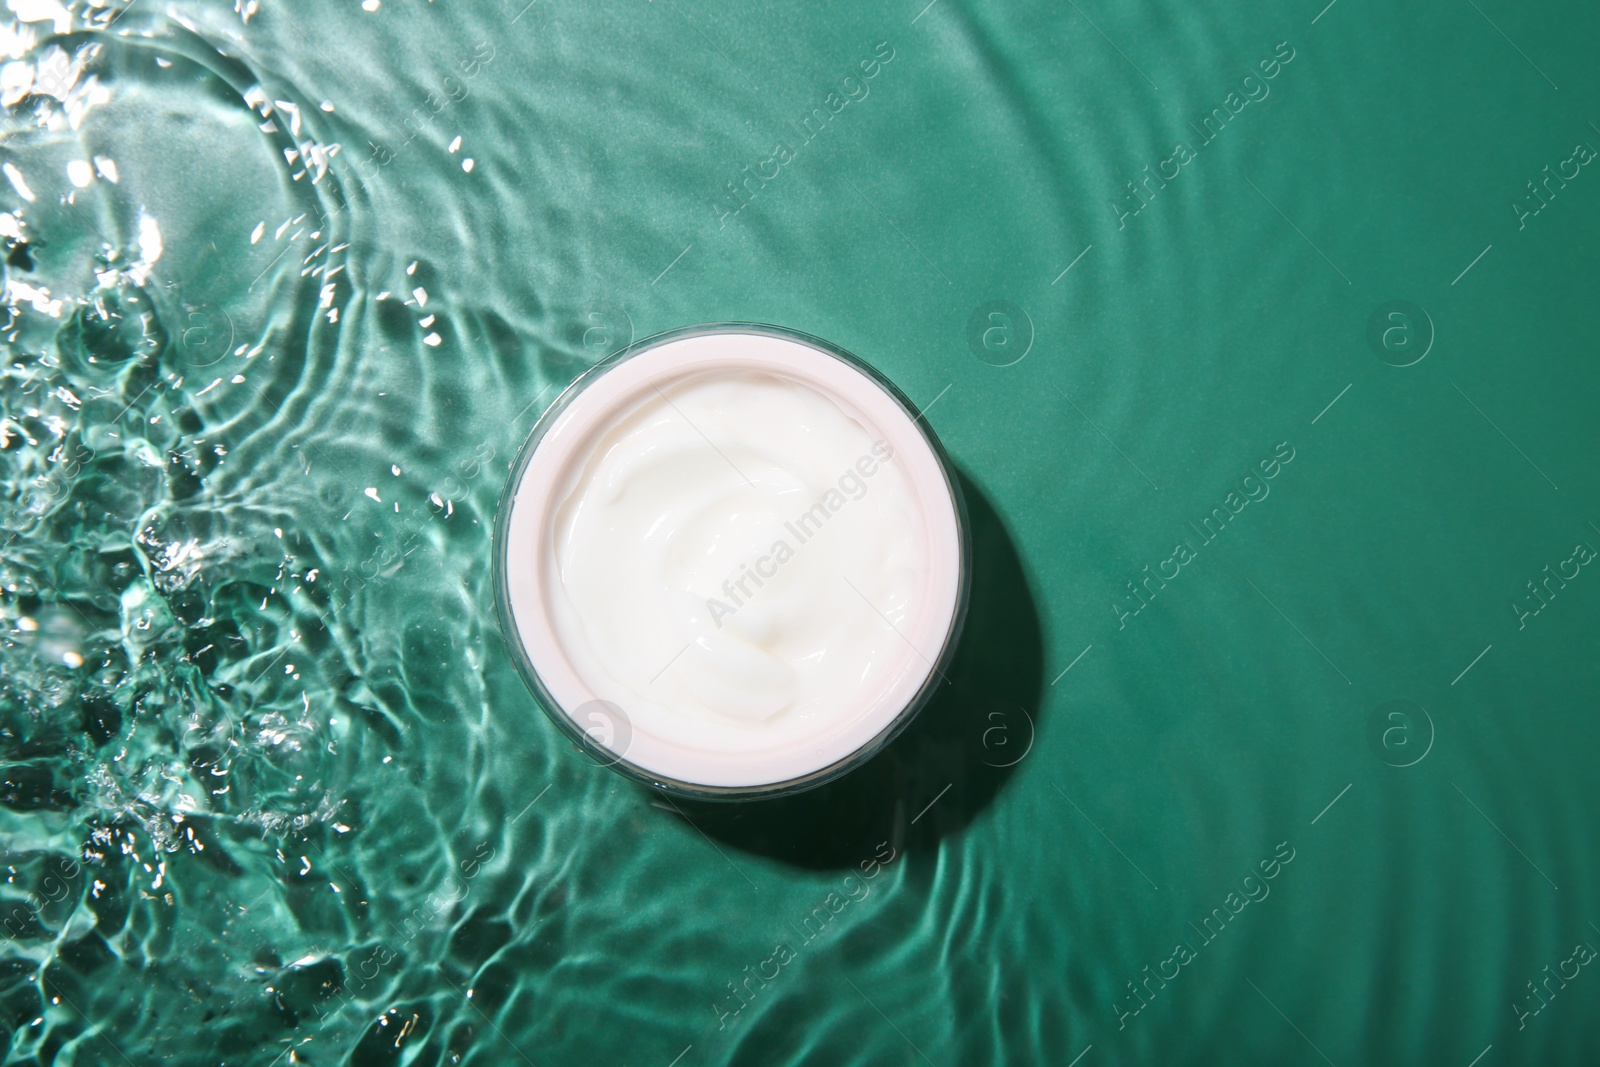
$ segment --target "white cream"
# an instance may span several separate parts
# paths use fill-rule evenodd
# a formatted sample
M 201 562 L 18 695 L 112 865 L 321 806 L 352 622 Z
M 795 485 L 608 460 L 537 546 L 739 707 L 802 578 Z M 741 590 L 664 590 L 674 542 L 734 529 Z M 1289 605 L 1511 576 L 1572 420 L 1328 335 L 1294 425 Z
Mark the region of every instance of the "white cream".
M 901 641 L 889 626 L 921 607 L 919 581 L 927 554 L 908 484 L 892 460 L 892 450 L 813 388 L 766 374 L 702 372 L 664 388 L 604 435 L 575 478 L 557 515 L 554 564 L 562 594 L 555 611 L 558 635 L 587 682 L 633 713 L 634 729 L 672 729 L 697 744 L 722 749 L 748 744 L 751 729 L 774 740 L 799 736 L 851 706 L 859 689 L 877 687 L 900 657 L 888 644 Z
M 833 355 L 785 337 L 757 334 L 713 334 L 679 339 L 635 355 L 587 383 L 543 434 L 518 486 L 505 545 L 508 589 L 518 634 L 542 683 L 580 727 L 589 701 L 607 701 L 625 713 L 622 757 L 651 773 L 692 784 L 749 787 L 788 781 L 830 766 L 876 738 L 924 686 L 950 632 L 959 600 L 960 544 L 954 502 L 941 466 L 910 416 L 871 379 Z

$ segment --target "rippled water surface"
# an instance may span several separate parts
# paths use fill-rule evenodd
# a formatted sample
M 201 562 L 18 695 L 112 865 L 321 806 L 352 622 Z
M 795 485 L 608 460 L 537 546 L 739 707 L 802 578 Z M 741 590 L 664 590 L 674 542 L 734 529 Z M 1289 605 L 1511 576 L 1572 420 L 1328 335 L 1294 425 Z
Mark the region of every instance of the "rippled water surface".
M 5 243 L 0 406 L 0 1049 L 10 1064 L 158 1064 L 1278 1063 L 1586 1063 L 1600 1044 L 1600 847 L 1596 847 L 1600 593 L 1595 274 L 1600 222 L 1600 18 L 1576 3 L 1330 4 L 844 3 L 11 0 L 0 20 L 0 232 Z M 966 480 L 976 544 L 972 611 L 946 687 L 911 731 L 859 773 L 798 799 L 728 809 L 660 800 L 572 751 L 518 680 L 493 621 L 490 530 L 512 454 L 560 386 L 628 340 L 693 322 L 768 321 L 828 338 L 869 360 L 926 410 Z

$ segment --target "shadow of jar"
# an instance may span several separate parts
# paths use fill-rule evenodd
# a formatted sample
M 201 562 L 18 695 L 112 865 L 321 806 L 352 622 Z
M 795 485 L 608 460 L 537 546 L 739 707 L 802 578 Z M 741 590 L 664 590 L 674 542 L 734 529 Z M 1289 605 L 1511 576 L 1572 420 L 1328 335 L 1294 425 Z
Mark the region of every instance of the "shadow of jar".
M 812 870 L 853 869 L 887 841 L 895 851 L 932 849 L 943 836 L 960 831 L 991 803 L 1032 748 L 1043 691 L 1043 645 L 1038 610 L 1016 547 L 994 507 L 966 475 L 957 472 L 970 516 L 972 583 L 964 632 L 945 672 L 946 682 L 912 723 L 884 751 L 844 777 L 802 794 L 733 804 L 674 799 L 668 805 L 643 786 L 640 793 L 723 844 Z

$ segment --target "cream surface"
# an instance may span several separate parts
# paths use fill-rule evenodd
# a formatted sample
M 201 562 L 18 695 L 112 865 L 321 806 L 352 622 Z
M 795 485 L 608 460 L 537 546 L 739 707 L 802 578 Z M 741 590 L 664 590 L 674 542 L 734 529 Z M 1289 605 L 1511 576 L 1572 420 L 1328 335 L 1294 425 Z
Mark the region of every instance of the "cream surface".
M 635 732 L 672 738 L 675 745 L 714 753 L 797 746 L 797 764 L 806 763 L 805 742 L 861 712 L 867 697 L 885 691 L 906 671 L 928 671 L 900 633 L 927 606 L 930 547 L 917 495 L 895 447 L 826 394 L 796 379 L 760 370 L 702 370 L 647 390 L 596 437 L 555 494 L 546 583 L 551 628 L 577 676 L 592 694 L 626 709 Z

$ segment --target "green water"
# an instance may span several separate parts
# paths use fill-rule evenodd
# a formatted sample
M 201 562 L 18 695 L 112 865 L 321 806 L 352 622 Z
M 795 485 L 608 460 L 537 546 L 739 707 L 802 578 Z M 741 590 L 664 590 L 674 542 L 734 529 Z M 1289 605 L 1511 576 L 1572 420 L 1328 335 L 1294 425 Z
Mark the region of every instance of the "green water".
M 1580 4 L 1162 3 L 534 3 L 24 3 L 0 31 L 6 322 L 0 388 L 0 868 L 0 1047 L 14 1064 L 1110 1064 L 1583 1064 L 1600 1045 L 1600 847 L 1595 844 L 1600 597 L 1595 273 L 1600 221 L 1600 14 Z M 921 406 L 963 474 L 974 521 L 974 602 L 947 689 L 891 749 L 848 779 L 793 800 L 721 809 L 663 802 L 571 751 L 520 683 L 493 625 L 490 528 L 511 455 L 561 385 L 629 338 L 720 319 L 771 322 L 828 338 L 872 362 Z

